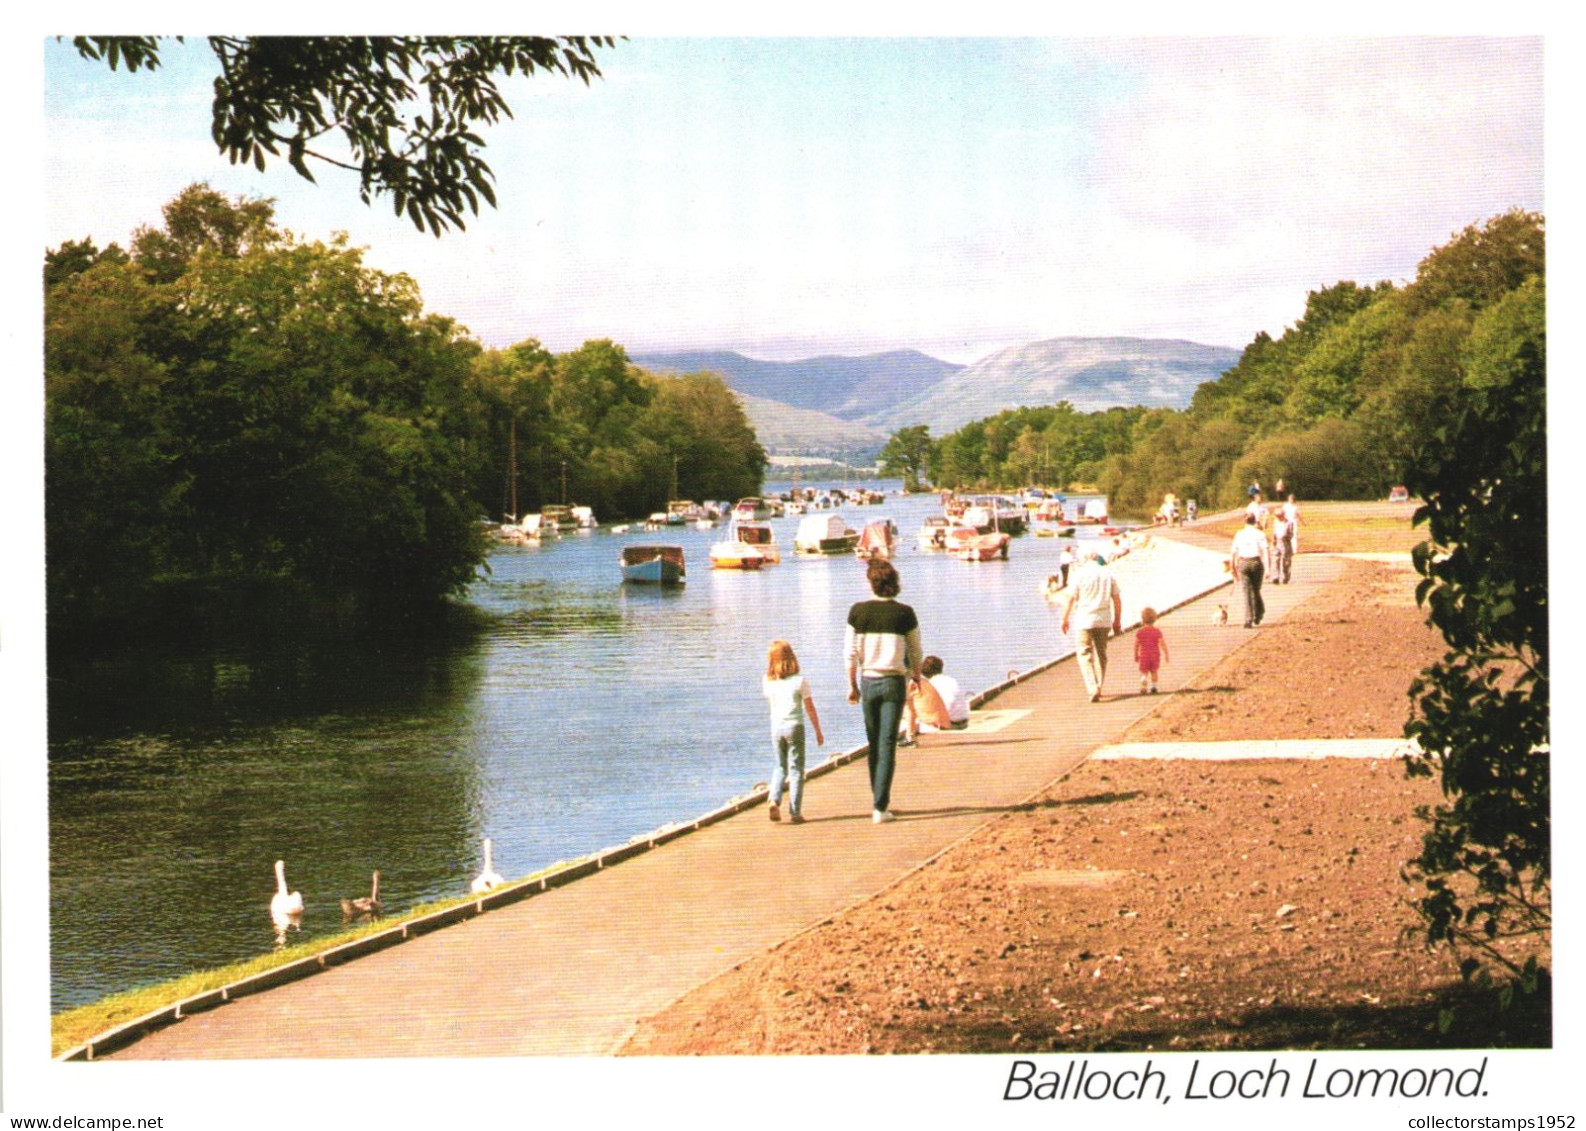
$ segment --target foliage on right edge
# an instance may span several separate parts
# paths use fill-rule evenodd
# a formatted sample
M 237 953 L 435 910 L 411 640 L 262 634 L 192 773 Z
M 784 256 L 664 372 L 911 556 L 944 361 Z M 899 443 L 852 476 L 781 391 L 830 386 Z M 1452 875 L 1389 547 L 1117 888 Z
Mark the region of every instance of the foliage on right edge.
M 1423 433 L 1406 482 L 1425 502 L 1415 519 L 1428 527 L 1428 539 L 1416 548 L 1417 598 L 1450 647 L 1442 662 L 1422 672 L 1409 691 L 1416 709 L 1405 731 L 1421 748 L 1409 767 L 1412 776 L 1440 775 L 1445 802 L 1419 811 L 1428 824 L 1420 854 L 1406 865 L 1406 878 L 1425 889 L 1416 900 L 1431 944 L 1447 943 L 1460 958 L 1463 975 L 1485 985 L 1496 970 L 1508 971 L 1507 1002 L 1517 986 L 1532 991 L 1547 975 L 1523 940 L 1547 942 L 1551 925 L 1549 662 L 1548 658 L 1545 290 L 1540 217 L 1523 217 L 1533 223 L 1536 272 L 1496 296 L 1457 290 L 1437 296 L 1438 302 L 1470 311 L 1471 329 L 1463 344 L 1461 383 L 1440 422 Z M 1447 291 L 1447 276 L 1466 268 L 1472 278 L 1481 278 L 1481 233 L 1473 229 L 1448 249 L 1450 262 L 1424 264 L 1421 278 Z

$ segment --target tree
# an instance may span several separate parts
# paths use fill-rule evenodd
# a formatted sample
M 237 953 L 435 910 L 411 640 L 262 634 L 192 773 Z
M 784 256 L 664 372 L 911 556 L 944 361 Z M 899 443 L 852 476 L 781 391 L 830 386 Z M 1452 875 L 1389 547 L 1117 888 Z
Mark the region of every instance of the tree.
M 902 477 L 905 491 L 917 491 L 920 487 L 932 449 L 932 442 L 927 425 L 917 425 L 902 428 L 891 436 L 879 455 L 879 464 L 885 475 Z
M 299 175 L 313 182 L 310 159 L 358 173 L 362 201 L 389 195 L 394 212 L 438 236 L 449 227 L 464 228 L 464 208 L 477 216 L 481 199 L 494 206 L 493 173 L 480 154 L 485 145 L 474 129 L 512 115 L 496 78 L 545 71 L 589 81 L 601 75 L 593 52 L 614 45 L 613 37 L 210 37 L 207 42 L 220 64 L 212 107 L 212 137 L 232 164 L 247 162 L 263 171 L 269 159 L 283 157 Z M 161 44 L 157 37 L 78 36 L 72 42 L 82 57 L 134 71 L 159 68 Z M 339 135 L 341 150 L 330 153 L 325 147 L 330 135 Z
M 1490 966 L 1504 968 L 1527 989 L 1541 976 L 1534 961 L 1519 965 L 1503 948 L 1507 940 L 1551 931 L 1550 758 L 1547 534 L 1545 288 L 1534 275 L 1478 317 L 1466 348 L 1462 396 L 1435 429 L 1405 479 L 1426 500 L 1415 520 L 1428 526 L 1428 540 L 1416 549 L 1415 564 L 1423 576 L 1416 595 L 1450 646 L 1445 660 L 1423 672 L 1411 689 L 1418 714 L 1406 728 L 1422 752 L 1410 765 L 1412 775 L 1440 775 L 1445 801 L 1421 813 L 1429 822 L 1420 853 L 1405 869 L 1426 891 L 1417 901 L 1431 942 L 1446 942 L 1465 954 L 1461 966 L 1467 976 L 1485 976 Z
M 47 289 L 45 337 L 47 529 L 51 634 L 99 628 L 109 619 L 145 615 L 148 626 L 170 627 L 174 617 L 261 610 L 260 600 L 279 599 L 281 608 L 304 601 L 356 611 L 431 606 L 468 584 L 483 553 L 466 462 L 479 448 L 481 416 L 469 374 L 478 347 L 449 320 L 426 314 L 412 279 L 370 270 L 344 240 L 305 243 L 270 228 L 257 201 L 231 202 L 196 185 L 167 207 L 167 229 L 138 239 L 154 262 L 102 260 Z
M 112 262 L 125 263 L 129 261 L 127 254 L 116 243 L 111 243 L 101 252 L 90 237 L 80 241 L 67 241 L 55 249 L 48 250 L 45 257 L 44 280 L 46 290 L 86 271 L 100 262 Z

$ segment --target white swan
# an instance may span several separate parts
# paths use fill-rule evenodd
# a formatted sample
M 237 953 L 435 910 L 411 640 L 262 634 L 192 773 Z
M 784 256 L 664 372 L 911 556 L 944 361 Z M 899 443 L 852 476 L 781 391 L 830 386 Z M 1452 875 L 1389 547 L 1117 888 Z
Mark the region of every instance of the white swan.
M 488 838 L 484 838 L 483 843 L 484 866 L 480 875 L 473 880 L 470 890 L 475 893 L 486 893 L 504 884 L 505 880 L 500 874 L 494 871 L 492 861 L 492 841 Z
M 277 889 L 271 900 L 270 911 L 272 918 L 278 922 L 285 921 L 302 914 L 304 909 L 304 902 L 300 892 L 288 890 L 284 872 L 284 861 L 277 860 L 274 866 L 277 883 Z
M 342 898 L 340 902 L 344 919 L 367 916 L 375 918 L 381 917 L 383 909 L 379 894 L 380 873 L 376 869 L 372 875 L 372 886 L 371 893 L 368 897 Z

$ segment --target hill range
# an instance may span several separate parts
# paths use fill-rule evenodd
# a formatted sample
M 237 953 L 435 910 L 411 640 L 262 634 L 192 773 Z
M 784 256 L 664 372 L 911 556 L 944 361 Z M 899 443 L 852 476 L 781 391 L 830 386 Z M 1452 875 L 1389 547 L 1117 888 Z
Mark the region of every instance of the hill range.
M 759 360 L 731 351 L 692 351 L 632 354 L 632 363 L 657 373 L 714 372 L 739 395 L 765 449 L 772 454 L 828 454 L 846 458 L 876 451 L 900 428 L 925 423 L 937 437 L 1007 409 L 1053 404 L 1065 399 L 1082 413 L 1118 406 L 1186 408 L 1199 384 L 1215 380 L 1238 361 L 1242 351 L 1171 339 L 1064 337 L 1003 349 L 969 365 L 954 364 L 909 349 L 856 357 L 831 356 L 784 362 Z

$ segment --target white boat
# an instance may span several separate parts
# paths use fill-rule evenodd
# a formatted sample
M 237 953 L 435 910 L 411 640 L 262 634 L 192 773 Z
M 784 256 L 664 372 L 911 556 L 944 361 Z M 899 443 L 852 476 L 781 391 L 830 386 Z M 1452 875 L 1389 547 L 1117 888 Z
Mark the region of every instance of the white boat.
M 917 537 L 918 548 L 924 551 L 941 551 L 947 549 L 947 536 L 954 526 L 954 522 L 945 515 L 933 515 L 926 518 L 921 527 Z
M 733 520 L 742 521 L 759 522 L 768 520 L 775 516 L 777 508 L 769 500 L 759 497 L 747 497 L 738 501 L 732 509 Z
M 542 527 L 551 532 L 571 531 L 578 528 L 580 524 L 579 518 L 574 513 L 575 508 L 563 505 L 549 504 L 542 507 Z
M 760 570 L 763 566 L 778 563 L 780 559 L 770 527 L 762 524 L 734 523 L 730 529 L 727 539 L 712 546 L 709 553 L 712 569 Z
M 619 560 L 624 581 L 642 583 L 668 585 L 683 584 L 686 574 L 683 547 L 672 545 L 636 544 L 624 547 Z
M 1108 521 L 1108 507 L 1106 499 L 1093 499 L 1086 502 L 1073 520 L 1078 523 L 1105 525 Z
M 851 528 L 840 514 L 808 515 L 801 520 L 794 541 L 794 548 L 797 553 L 808 555 L 848 554 L 854 551 L 859 542 L 859 533 Z
M 538 542 L 542 534 L 541 514 L 526 514 L 517 523 L 504 523 L 499 526 L 496 533 L 498 540 L 508 545 L 524 545 Z
M 734 527 L 738 538 L 758 551 L 766 564 L 777 564 L 782 560 L 772 527 L 763 523 L 737 523 Z
M 999 558 L 1006 560 L 1008 556 L 1009 535 L 999 531 L 984 533 L 967 526 L 955 528 L 948 534 L 948 550 L 961 560 L 980 562 Z
M 674 500 L 669 502 L 666 514 L 666 522 L 673 525 L 679 525 L 695 523 L 706 516 L 705 509 L 697 503 L 691 500 Z

